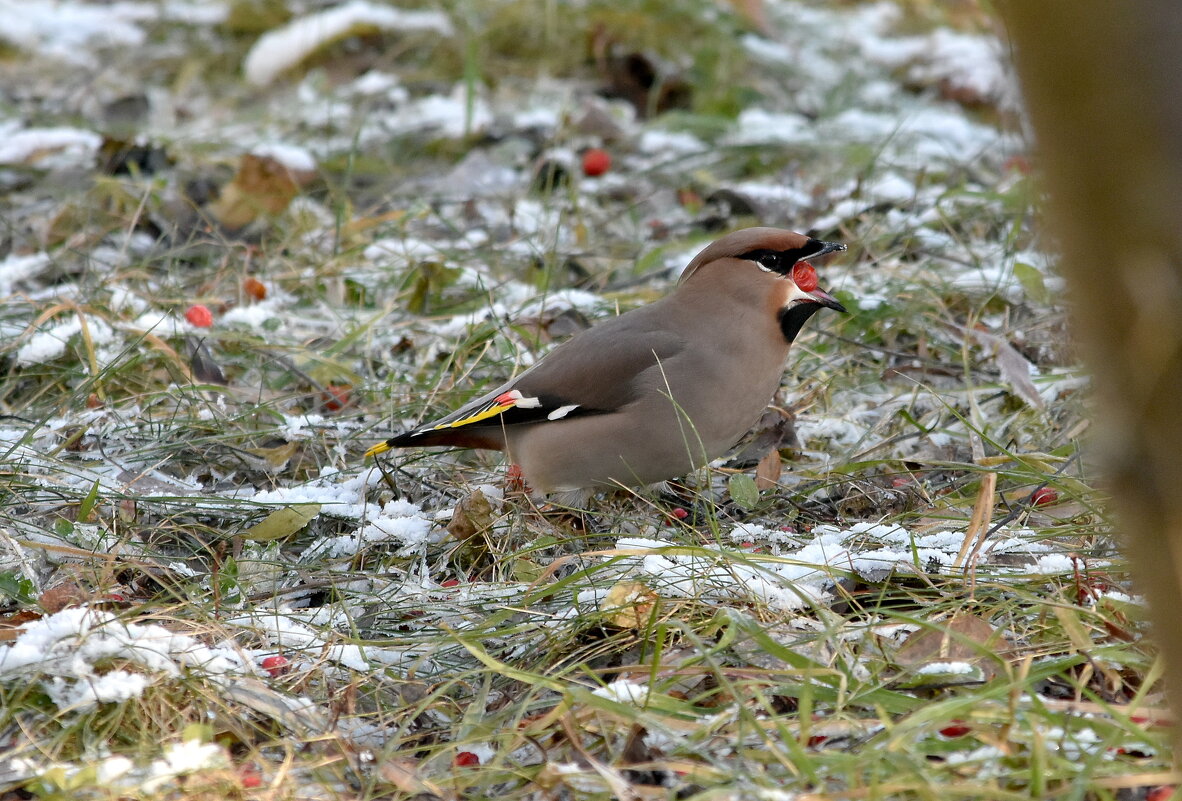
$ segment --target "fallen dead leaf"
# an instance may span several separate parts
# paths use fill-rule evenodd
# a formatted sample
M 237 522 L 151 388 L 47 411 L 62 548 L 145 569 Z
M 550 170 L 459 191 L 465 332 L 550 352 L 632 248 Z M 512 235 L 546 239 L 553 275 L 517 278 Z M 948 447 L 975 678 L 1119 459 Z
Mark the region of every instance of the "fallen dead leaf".
M 282 694 L 272 689 L 258 679 L 250 678 L 240 678 L 228 685 L 225 690 L 227 698 L 243 705 L 299 736 L 321 735 L 329 729 L 328 724 L 320 709 L 307 705 L 302 699 Z
M 313 178 L 314 174 L 302 171 L 296 171 L 274 158 L 247 153 L 242 156 L 236 175 L 222 190 L 218 198 L 207 206 L 208 213 L 229 231 L 238 230 L 255 221 L 260 215 L 275 216 L 286 210 L 301 188 Z
M 783 464 L 778 450 L 771 450 L 762 458 L 756 467 L 755 481 L 757 489 L 762 490 L 770 489 L 777 486 L 782 472 Z
M 38 598 L 38 603 L 45 612 L 52 614 L 71 606 L 79 605 L 91 599 L 92 593 L 75 583 L 67 582 L 45 590 Z
M 457 504 L 447 527 L 448 532 L 457 539 L 466 540 L 489 530 L 493 523 L 493 508 L 487 497 L 479 490 L 474 490 Z
M 21 625 L 43 618 L 43 614 L 30 610 L 21 610 L 0 619 L 0 642 L 15 640 L 21 632 Z
M 1035 408 L 1041 409 L 1045 408 L 1045 402 L 1030 377 L 1033 365 L 1002 337 L 978 328 L 968 328 L 956 326 L 975 339 L 980 346 L 992 354 L 1003 379 L 1010 387 L 1013 393 Z
M 988 654 L 1005 653 L 1003 634 L 982 617 L 966 612 L 955 613 L 945 624 L 935 628 L 925 628 L 911 634 L 894 654 L 893 661 L 899 666 L 915 668 L 937 662 L 964 662 L 978 667 L 988 679 L 996 675 L 998 667 Z
M 228 381 L 204 339 L 193 337 L 187 337 L 186 342 L 190 351 L 190 367 L 192 376 L 196 381 L 209 384 L 228 385 Z
M 608 622 L 618 628 L 639 630 L 648 625 L 656 602 L 658 598 L 657 594 L 641 582 L 631 581 L 622 581 L 615 584 L 609 591 L 603 602 L 603 609 L 609 614 Z
M 648 118 L 671 110 L 691 108 L 693 87 L 679 75 L 666 75 L 648 55 L 639 51 L 622 52 L 612 36 L 603 26 L 592 32 L 591 47 L 605 95 L 625 100 L 631 104 L 640 118 Z
M 302 529 L 318 516 L 321 508 L 321 504 L 295 504 L 295 505 L 274 511 L 261 521 L 240 534 L 243 539 L 254 541 L 268 541 L 282 539 L 294 534 Z

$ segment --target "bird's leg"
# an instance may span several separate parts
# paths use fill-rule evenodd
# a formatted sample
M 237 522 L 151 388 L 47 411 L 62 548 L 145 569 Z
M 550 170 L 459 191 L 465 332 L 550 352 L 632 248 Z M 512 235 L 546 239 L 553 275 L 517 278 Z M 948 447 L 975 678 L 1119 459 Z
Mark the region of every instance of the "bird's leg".
M 505 475 L 505 493 L 506 497 L 517 495 L 523 495 L 528 496 L 531 492 L 525 481 L 521 467 L 517 464 L 510 464 L 507 469 Z

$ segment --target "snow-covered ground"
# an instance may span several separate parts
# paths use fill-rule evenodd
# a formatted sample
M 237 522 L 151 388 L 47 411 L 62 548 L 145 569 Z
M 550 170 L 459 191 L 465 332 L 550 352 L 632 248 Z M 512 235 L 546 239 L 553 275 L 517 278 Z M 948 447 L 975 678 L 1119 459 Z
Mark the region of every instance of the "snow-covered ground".
M 717 540 L 637 506 L 625 520 L 610 512 L 596 522 L 611 547 L 581 558 L 594 581 L 569 586 L 530 622 L 538 634 L 498 643 L 503 658 L 529 653 L 552 627 L 609 603 L 615 587 L 638 581 L 658 596 L 799 616 L 840 602 L 850 584 L 897 577 L 950 580 L 963 574 L 979 476 L 999 472 L 995 530 L 971 552 L 970 563 L 994 584 L 1067 581 L 1108 561 L 1106 548 L 1085 560 L 1055 527 L 1094 512 L 1072 445 L 1086 427 L 1078 396 L 1088 388 L 1064 334 L 1054 256 L 1038 229 L 1021 107 L 1004 44 L 983 25 L 914 19 L 898 3 L 765 2 L 768 34 L 755 33 L 724 4 L 692 5 L 734 52 L 714 60 L 675 48 L 645 55 L 695 88 L 696 108 L 652 116 L 603 92 L 609 79 L 590 54 L 496 74 L 465 39 L 492 23 L 464 6 L 412 11 L 379 2 L 288 3 L 288 19 L 230 37 L 231 2 L 0 0 L 0 44 L 21 54 L 0 68 L 0 186 L 6 215 L 0 246 L 0 471 L 13 487 L 0 512 L 0 599 L 37 598 L 93 552 L 156 568 L 223 603 L 218 642 L 91 606 L 71 606 L 28 623 L 0 648 L 0 683 L 36 683 L 60 712 L 79 713 L 197 675 L 213 684 L 265 680 L 264 658 L 283 652 L 301 669 L 337 676 L 396 668 L 436 678 L 475 664 L 459 645 L 358 644 L 357 621 L 382 604 L 426 610 L 423 620 L 452 633 L 478 627 L 485 611 L 517 605 L 533 579 L 446 583 L 454 503 L 484 481 L 495 532 L 527 551 L 554 533 L 503 498 L 493 463 L 449 455 L 405 460 L 389 482 L 361 455 L 370 444 L 532 364 L 553 341 L 591 320 L 657 297 L 717 230 L 766 223 L 849 243 L 849 253 L 818 266 L 822 282 L 853 314 L 813 321 L 798 345 L 782 393 L 801 446 L 754 514 L 735 508 L 723 472 L 703 480 L 704 492 L 724 507 Z M 179 741 L 144 766 L 107 756 L 101 767 L 142 792 L 221 758 Z M 236 536 L 242 583 L 231 593 L 202 557 L 211 532 Z M 277 536 L 252 538 L 250 524 L 292 507 L 309 515 Z M 1061 503 L 1023 511 L 1034 484 L 1061 479 Z M 644 706 L 648 686 L 621 683 L 597 692 L 618 702 Z M 590 146 L 611 152 L 606 174 L 584 176 L 580 156 Z M 340 585 L 334 601 L 305 588 L 310 572 Z M 556 4 L 573 29 L 596 18 L 579 4 Z M 588 30 L 570 29 L 558 48 L 586 48 Z M 562 173 L 553 192 L 537 188 L 544 168 Z M 942 676 L 962 670 L 956 660 L 931 663 Z M 637 46 L 624 30 L 606 48 Z M 262 587 L 275 593 L 269 606 L 249 597 Z M 114 169 L 112 150 L 135 162 Z M 848 635 L 861 643 L 873 620 Z

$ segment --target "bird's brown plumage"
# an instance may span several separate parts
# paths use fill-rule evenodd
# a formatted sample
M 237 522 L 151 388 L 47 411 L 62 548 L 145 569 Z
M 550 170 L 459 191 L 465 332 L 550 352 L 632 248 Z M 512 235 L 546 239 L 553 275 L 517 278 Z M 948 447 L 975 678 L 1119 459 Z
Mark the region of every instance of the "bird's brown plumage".
M 537 494 L 568 493 L 608 486 L 650 484 L 681 475 L 727 452 L 757 419 L 779 386 L 792 338 L 804 319 L 823 306 L 841 309 L 840 304 L 820 290 L 805 293 L 791 280 L 791 269 L 798 260 L 845 248 L 786 230 L 753 227 L 733 233 L 710 244 L 689 263 L 673 292 L 656 302 L 602 322 L 561 344 L 526 372 L 452 414 L 375 446 L 373 454 L 394 447 L 441 445 L 505 449 Z M 800 318 L 785 325 L 786 313 Z

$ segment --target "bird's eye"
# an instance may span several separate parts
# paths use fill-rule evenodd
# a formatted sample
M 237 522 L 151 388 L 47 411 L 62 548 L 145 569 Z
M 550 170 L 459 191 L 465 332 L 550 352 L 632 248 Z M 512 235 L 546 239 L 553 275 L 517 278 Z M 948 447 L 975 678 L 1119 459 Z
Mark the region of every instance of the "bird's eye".
M 761 270 L 781 275 L 785 275 L 802 255 L 798 249 L 785 251 L 766 249 L 757 249 L 746 252 L 738 257 L 755 262 Z

